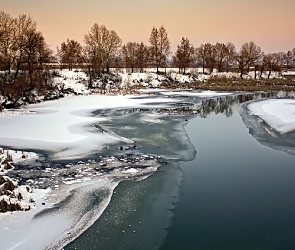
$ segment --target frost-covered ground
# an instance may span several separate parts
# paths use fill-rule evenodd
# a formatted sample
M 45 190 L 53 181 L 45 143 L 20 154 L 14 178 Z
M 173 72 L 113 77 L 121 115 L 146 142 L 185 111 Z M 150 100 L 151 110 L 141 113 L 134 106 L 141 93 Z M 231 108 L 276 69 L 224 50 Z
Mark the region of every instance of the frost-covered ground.
M 284 134 L 289 132 L 295 130 L 295 100 L 291 99 L 270 99 L 266 100 L 255 102 L 248 105 L 249 110 L 255 115 L 259 117 L 268 124 L 271 128 L 280 133 Z
M 110 92 L 110 89 L 116 87 L 123 90 L 127 90 L 131 87 L 136 85 L 144 87 L 151 87 L 156 88 L 160 86 L 162 82 L 168 81 L 172 81 L 182 83 L 187 83 L 192 82 L 198 80 L 203 80 L 208 78 L 208 75 L 198 74 L 192 71 L 191 74 L 179 74 L 177 69 L 167 69 L 165 74 L 157 74 L 155 69 L 146 69 L 145 72 L 137 73 L 129 73 L 124 70 L 118 70 L 112 69 L 113 75 L 104 75 L 100 78 L 94 79 L 92 83 L 93 87 L 104 88 L 106 92 Z M 70 71 L 65 69 L 63 70 L 57 70 L 58 76 L 54 77 L 54 82 L 63 89 L 70 89 L 74 92 L 80 94 L 90 94 L 92 90 L 88 89 L 88 84 L 89 78 L 83 70 L 78 69 Z M 165 69 L 159 69 L 164 73 Z

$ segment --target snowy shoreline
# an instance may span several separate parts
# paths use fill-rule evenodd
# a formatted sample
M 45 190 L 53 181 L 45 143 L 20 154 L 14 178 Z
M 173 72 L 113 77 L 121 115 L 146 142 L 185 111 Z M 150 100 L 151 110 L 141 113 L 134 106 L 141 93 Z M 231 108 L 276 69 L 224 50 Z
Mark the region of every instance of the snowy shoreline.
M 7 148 L 30 149 L 41 149 L 48 152 L 55 159 L 66 159 L 79 158 L 82 154 L 85 158 L 92 151 L 113 141 L 133 142 L 127 139 L 119 137 L 115 134 L 99 133 L 91 124 L 95 122 L 99 123 L 103 118 L 93 117 L 91 112 L 98 109 L 133 108 L 169 107 L 169 103 L 174 103 L 179 101 L 178 99 L 166 98 L 152 98 L 148 96 L 113 96 L 93 95 L 87 96 L 70 97 L 35 105 L 30 105 L 21 110 L 2 113 L 1 119 L 1 144 Z M 77 173 L 77 181 L 65 178 L 63 185 L 57 185 L 56 181 L 52 182 L 51 189 L 34 189 L 35 207 L 27 212 L 17 212 L 1 214 L 0 216 L 3 227 L 0 231 L 4 249 L 22 249 L 26 248 L 43 249 L 52 244 L 63 245 L 77 236 L 99 217 L 107 205 L 112 195 L 112 191 L 119 182 L 125 178 L 134 178 L 138 175 L 142 177 L 143 173 L 146 177 L 159 167 L 148 161 L 149 165 L 139 171 L 130 167 L 119 172 L 115 172 L 105 177 L 99 173 L 91 176 L 92 181 L 88 177 L 78 179 L 84 173 Z M 75 187 L 75 194 L 82 192 L 84 184 L 95 190 L 108 190 L 109 193 L 96 211 L 86 223 L 84 218 L 80 218 L 71 224 L 67 218 L 66 212 L 62 218 L 60 214 L 34 219 L 36 215 L 49 209 L 54 209 L 55 204 L 63 203 L 68 199 L 68 195 L 64 196 L 63 192 L 67 194 Z M 99 168 L 108 163 L 113 165 L 114 158 L 110 157 L 99 164 Z M 90 163 L 80 163 L 76 165 L 80 169 L 85 165 L 85 177 Z M 43 172 L 53 176 L 59 176 L 48 167 Z M 59 146 L 63 141 L 67 141 L 67 147 L 63 148 Z M 47 230 L 40 231 L 41 225 L 46 225 Z M 38 243 L 31 235 L 37 235 Z M 38 186 L 38 182 L 31 183 Z M 72 128 L 75 123 L 77 128 Z M 111 137 L 111 141 L 105 139 Z M 74 166 L 68 166 L 71 170 Z M 52 151 L 55 146 L 57 150 Z M 53 123 L 58 120 L 58 124 Z M 94 179 L 99 182 L 94 183 Z M 43 181 L 38 181 L 42 185 Z M 141 156 L 145 158 L 150 156 Z
M 128 156 L 107 157 L 101 158 L 101 162 L 84 163 L 80 162 L 75 166 L 71 166 L 71 172 L 76 171 L 76 178 L 61 177 L 56 189 L 52 188 L 42 189 L 34 188 L 33 191 L 35 201 L 33 209 L 26 212 L 12 212 L 0 214 L 0 221 L 3 226 L 0 230 L 0 234 L 3 238 L 2 245 L 3 249 L 60 249 L 78 236 L 99 218 L 109 203 L 115 188 L 121 180 L 142 180 L 157 170 L 160 165 L 161 159 L 157 157 L 146 155 L 133 155 L 131 158 L 129 153 Z M 98 199 L 97 193 L 102 193 L 99 197 L 100 202 L 91 209 L 87 208 L 93 199 Z M 57 171 L 53 171 L 54 175 L 60 175 Z

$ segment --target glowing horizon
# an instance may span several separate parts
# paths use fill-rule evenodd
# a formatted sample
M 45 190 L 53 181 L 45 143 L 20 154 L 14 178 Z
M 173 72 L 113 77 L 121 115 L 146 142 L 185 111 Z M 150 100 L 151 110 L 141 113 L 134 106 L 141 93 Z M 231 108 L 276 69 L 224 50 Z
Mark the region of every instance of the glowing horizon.
M 294 0 L 262 0 L 258 1 L 250 0 L 246 1 L 238 0 L 233 1 L 227 0 L 152 0 L 148 1 L 132 0 L 83 0 L 44 1 L 36 0 L 25 1 L 19 0 L 0 0 L 1 10 L 15 17 L 19 14 L 29 14 L 37 22 L 38 28 L 43 34 L 47 42 L 53 50 L 68 38 L 76 40 L 83 44 L 84 36 L 90 29 L 94 23 L 103 24 L 109 29 L 115 30 L 125 44 L 130 41 L 143 42 L 147 44 L 151 29 L 163 25 L 167 31 L 171 43 L 172 51 L 174 52 L 182 37 L 187 37 L 195 47 L 208 42 L 214 44 L 218 42 L 233 42 L 238 50 L 243 43 L 253 41 L 262 48 L 263 52 L 287 52 L 295 47 L 295 38 L 293 33 L 295 29 Z

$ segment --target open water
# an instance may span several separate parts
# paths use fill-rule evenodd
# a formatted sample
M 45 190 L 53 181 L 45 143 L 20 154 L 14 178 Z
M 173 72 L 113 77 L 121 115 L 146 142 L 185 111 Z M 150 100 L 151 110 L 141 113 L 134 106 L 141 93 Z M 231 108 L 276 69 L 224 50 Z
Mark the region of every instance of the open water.
M 243 112 L 243 117 L 235 110 L 238 102 L 251 100 L 253 95 L 222 98 L 202 102 L 202 112 L 197 116 L 189 116 L 175 117 L 166 124 L 159 125 L 149 124 L 144 128 L 133 130 L 138 120 L 139 113 L 128 114 L 128 119 L 122 115 L 115 121 L 121 125 L 111 129 L 117 133 L 128 138 L 137 138 L 143 152 L 159 154 L 167 158 L 167 164 L 162 165 L 159 172 L 140 182 L 124 181 L 117 187 L 109 205 L 101 217 L 87 230 L 64 249 L 154 249 L 166 250 L 183 249 L 282 249 L 295 249 L 295 156 L 280 150 L 267 146 L 253 137 L 254 133 L 245 124 L 247 114 Z M 282 146 L 287 138 L 293 138 L 294 132 L 276 139 Z M 186 125 L 184 131 L 178 126 Z M 257 127 L 257 131 L 265 129 Z

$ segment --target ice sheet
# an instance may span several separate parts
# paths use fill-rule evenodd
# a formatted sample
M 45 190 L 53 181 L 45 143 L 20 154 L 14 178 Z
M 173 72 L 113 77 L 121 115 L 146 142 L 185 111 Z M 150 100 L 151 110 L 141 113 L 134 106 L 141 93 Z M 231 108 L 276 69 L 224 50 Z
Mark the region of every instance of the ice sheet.
M 255 115 L 259 117 L 263 120 L 272 128 L 278 132 L 283 134 L 291 131 L 295 130 L 295 100 L 291 99 L 270 99 L 262 101 L 255 102 L 248 105 L 248 109 Z
M 90 96 L 73 96 L 54 101 L 33 105 L 29 105 L 25 110 L 21 110 L 12 116 L 8 112 L 0 118 L 0 144 L 3 146 L 19 148 L 39 149 L 47 151 L 52 153 L 52 157 L 56 159 L 65 158 L 75 158 L 85 154 L 90 153 L 106 144 L 115 142 L 123 139 L 113 134 L 98 132 L 95 127 L 90 125 L 102 122 L 102 118 L 93 116 L 91 112 L 98 109 L 104 109 L 120 107 L 146 107 L 146 105 L 153 103 L 159 103 L 162 105 L 179 101 L 171 98 L 143 98 L 146 96 L 137 96 L 137 99 L 132 96 L 118 96 L 92 95 Z

